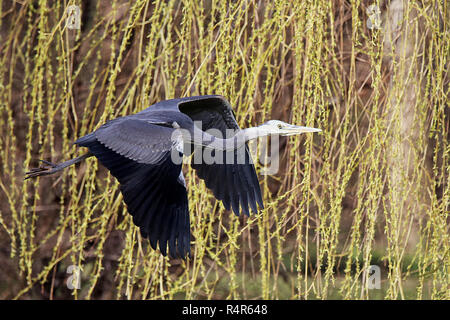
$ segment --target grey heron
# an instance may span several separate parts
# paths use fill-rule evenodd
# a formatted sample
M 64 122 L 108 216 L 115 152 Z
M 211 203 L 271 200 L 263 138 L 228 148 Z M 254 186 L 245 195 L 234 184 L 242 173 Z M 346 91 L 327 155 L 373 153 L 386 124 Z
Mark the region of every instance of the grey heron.
M 25 179 L 52 174 L 92 156 L 96 157 L 120 183 L 120 189 L 128 211 L 132 215 L 134 224 L 139 227 L 143 237 L 148 238 L 153 249 L 159 249 L 164 256 L 179 257 L 184 258 L 190 254 L 190 226 L 186 185 L 182 171 L 182 163 L 174 162 L 172 156 L 174 152 L 182 156 L 198 153 L 207 148 L 223 155 L 222 159 L 236 160 L 239 149 L 243 152 L 243 162 L 227 161 L 223 163 L 190 162 L 192 167 L 217 199 L 221 201 L 227 210 L 232 209 L 237 216 L 241 211 L 247 215 L 252 211 L 257 213 L 257 206 L 263 208 L 262 194 L 255 170 L 246 142 L 262 136 L 273 135 L 282 135 L 286 136 L 308 132 L 317 132 L 321 129 L 298 126 L 275 120 L 268 121 L 260 126 L 241 130 L 229 103 L 224 97 L 216 95 L 207 95 L 161 101 L 138 113 L 110 120 L 93 132 L 78 139 L 75 143 L 79 146 L 88 148 L 88 152 L 82 156 L 57 164 L 42 160 L 45 165 L 27 172 Z M 231 129 L 236 131 L 231 137 L 225 138 L 226 132 Z M 208 134 L 209 129 L 216 129 L 219 134 Z M 176 131 L 185 130 L 176 135 Z

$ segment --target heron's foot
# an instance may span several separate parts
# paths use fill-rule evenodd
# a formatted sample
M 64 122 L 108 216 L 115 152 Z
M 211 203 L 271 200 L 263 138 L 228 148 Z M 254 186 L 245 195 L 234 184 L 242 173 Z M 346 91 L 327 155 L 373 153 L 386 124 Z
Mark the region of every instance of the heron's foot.
M 62 169 L 58 164 L 55 164 L 51 162 L 43 160 L 38 160 L 44 163 L 45 165 L 35 168 L 30 169 L 30 171 L 25 173 L 25 180 L 31 178 L 37 177 L 40 176 L 49 175 L 59 171 Z

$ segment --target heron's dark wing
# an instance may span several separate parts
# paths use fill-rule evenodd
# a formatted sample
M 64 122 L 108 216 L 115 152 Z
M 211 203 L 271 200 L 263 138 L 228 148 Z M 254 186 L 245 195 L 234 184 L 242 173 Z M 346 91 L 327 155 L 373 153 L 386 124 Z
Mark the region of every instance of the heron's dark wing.
M 140 163 L 128 157 L 131 156 L 138 159 L 149 159 L 144 152 L 136 151 L 126 144 L 126 138 L 133 130 L 142 129 L 144 133 L 149 133 L 145 127 L 131 126 L 130 132 L 119 131 L 115 136 L 120 140 L 114 144 L 112 140 L 99 141 L 94 132 L 80 139 L 76 143 L 81 146 L 87 147 L 120 183 L 120 189 L 129 212 L 133 217 L 133 221 L 140 229 L 143 236 L 149 238 L 152 247 L 156 249 L 158 243 L 162 254 L 166 255 L 168 246 L 170 256 L 184 258 L 190 251 L 190 230 L 187 194 L 181 172 L 181 164 L 175 164 L 170 157 L 170 151 L 161 152 L 158 163 Z M 137 134 L 134 138 L 134 147 L 142 147 L 143 139 Z M 124 154 L 122 155 L 108 146 L 110 145 Z M 99 136 L 104 138 L 104 134 Z
M 190 164 L 196 171 L 198 176 L 205 181 L 206 186 L 213 191 L 216 198 L 222 201 L 227 210 L 232 209 L 236 215 L 240 214 L 240 207 L 246 215 L 249 215 L 249 207 L 256 213 L 257 211 L 257 204 L 263 209 L 263 205 L 260 188 L 250 154 L 246 146 L 243 154 L 244 162 L 238 162 L 238 151 L 232 151 L 224 152 L 220 158 L 223 159 L 233 160 L 232 164 L 215 164 L 195 163 L 195 154 Z M 197 148 L 196 152 L 203 152 L 202 148 Z M 214 152 L 223 152 L 215 150 Z
M 255 212 L 257 212 L 257 203 L 262 209 L 263 205 L 261 191 L 252 159 L 247 146 L 245 146 L 245 152 L 240 152 L 243 150 L 224 151 L 221 157 L 224 161 L 224 164 L 208 164 L 203 162 L 197 163 L 195 153 L 204 152 L 205 148 L 192 146 L 194 153 L 191 163 L 192 168 L 196 170 L 198 176 L 205 181 L 206 186 L 213 191 L 216 198 L 222 201 L 228 211 L 231 207 L 236 214 L 239 215 L 241 207 L 245 214 L 249 215 L 249 207 Z M 203 98 L 199 97 L 195 99 L 179 105 L 179 110 L 186 114 L 197 124 L 201 124 L 201 129 L 204 131 L 211 129 L 217 129 L 222 133 L 222 138 L 226 138 L 227 129 L 239 130 L 240 129 L 235 119 L 234 114 L 228 102 L 219 96 Z M 232 163 L 225 162 L 225 159 L 233 159 Z M 213 152 L 222 152 L 216 150 Z M 240 161 L 236 161 L 239 157 Z
M 161 161 L 166 153 L 171 150 L 175 142 L 171 139 L 175 129 L 171 127 L 150 123 L 147 121 L 130 118 L 120 118 L 119 120 L 102 126 L 94 132 L 96 139 L 108 148 L 125 157 L 139 163 L 156 164 Z

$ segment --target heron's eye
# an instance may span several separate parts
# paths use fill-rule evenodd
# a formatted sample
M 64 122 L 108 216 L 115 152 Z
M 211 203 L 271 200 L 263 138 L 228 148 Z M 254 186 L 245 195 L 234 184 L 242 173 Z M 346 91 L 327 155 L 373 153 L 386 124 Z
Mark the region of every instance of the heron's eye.
M 277 125 L 278 129 L 282 129 L 283 126 L 280 124 Z

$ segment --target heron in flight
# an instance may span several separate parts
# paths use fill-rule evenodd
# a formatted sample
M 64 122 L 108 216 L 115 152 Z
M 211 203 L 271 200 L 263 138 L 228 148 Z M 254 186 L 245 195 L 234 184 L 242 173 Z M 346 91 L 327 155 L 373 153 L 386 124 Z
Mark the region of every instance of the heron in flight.
M 221 154 L 222 163 L 191 160 L 191 166 L 217 199 L 221 201 L 227 210 L 232 209 L 237 216 L 242 212 L 249 216 L 250 209 L 257 213 L 257 206 L 263 208 L 262 194 L 255 170 L 246 142 L 263 136 L 274 135 L 288 136 L 308 132 L 319 132 L 319 129 L 293 125 L 277 120 L 271 120 L 259 126 L 241 130 L 229 103 L 223 96 L 209 95 L 174 99 L 159 102 L 138 113 L 110 120 L 93 132 L 82 137 L 74 142 L 79 146 L 88 148 L 88 152 L 82 156 L 57 164 L 42 160 L 44 165 L 27 172 L 25 179 L 52 174 L 92 156 L 96 157 L 120 183 L 120 190 L 129 213 L 133 216 L 133 223 L 139 227 L 143 237 L 148 238 L 153 249 L 158 248 L 165 257 L 168 253 L 173 258 L 190 256 L 190 226 L 186 185 L 182 170 L 182 163 L 174 160 L 173 154 L 190 156 L 208 149 L 214 154 Z M 234 134 L 227 138 L 225 136 L 229 130 L 234 130 Z M 243 156 L 240 162 L 236 161 L 239 153 Z M 212 129 L 216 129 L 215 134 L 208 133 Z

